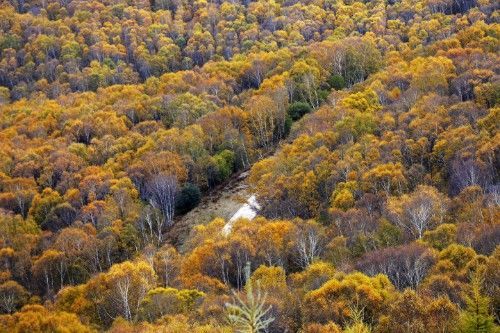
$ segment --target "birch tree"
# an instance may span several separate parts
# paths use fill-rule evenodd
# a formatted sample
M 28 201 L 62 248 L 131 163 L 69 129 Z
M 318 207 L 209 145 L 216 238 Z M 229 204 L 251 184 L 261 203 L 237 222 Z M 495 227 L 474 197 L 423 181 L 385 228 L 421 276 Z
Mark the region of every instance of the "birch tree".
M 152 207 L 160 210 L 164 217 L 163 222 L 156 226 L 156 231 L 157 235 L 163 231 L 163 226 L 172 226 L 175 210 L 175 201 L 178 191 L 178 183 L 177 178 L 173 175 L 161 173 L 155 176 L 149 181 L 147 190 L 148 192 L 149 202 Z
M 447 209 L 448 201 L 445 196 L 437 191 L 434 187 L 421 185 L 417 187 L 416 191 L 409 195 L 404 195 L 398 198 L 394 197 L 389 200 L 387 206 L 390 215 L 393 221 L 405 230 L 415 239 L 421 239 L 425 231 L 433 227 L 442 223 Z

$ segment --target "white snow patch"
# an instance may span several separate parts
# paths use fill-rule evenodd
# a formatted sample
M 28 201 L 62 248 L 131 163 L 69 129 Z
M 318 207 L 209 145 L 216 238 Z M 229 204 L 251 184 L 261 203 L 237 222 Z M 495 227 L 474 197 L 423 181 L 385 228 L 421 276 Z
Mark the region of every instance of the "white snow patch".
M 260 208 L 255 195 L 251 195 L 248 199 L 246 203 L 242 205 L 239 209 L 230 219 L 225 225 L 222 230 L 222 234 L 226 236 L 231 232 L 232 226 L 234 222 L 241 218 L 246 218 L 244 219 L 252 220 L 256 216 L 258 211 Z

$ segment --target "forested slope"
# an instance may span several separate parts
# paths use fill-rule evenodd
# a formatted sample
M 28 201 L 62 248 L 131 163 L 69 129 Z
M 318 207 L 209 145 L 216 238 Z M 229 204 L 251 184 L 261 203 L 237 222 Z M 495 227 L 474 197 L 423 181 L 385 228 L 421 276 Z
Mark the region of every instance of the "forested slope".
M 351 1 L 345 0 L 208 2 L 203 0 L 101 1 L 34 1 L 12 0 L 0 2 L 0 332 L 265 332 L 497 332 L 500 318 L 500 184 L 499 4 L 493 0 L 453 0 Z M 220 232 L 227 221 L 220 219 L 194 226 L 182 247 L 174 247 L 172 232 L 176 218 L 195 207 L 205 193 L 220 188 L 231 176 L 250 168 L 250 187 L 262 208 L 258 219 L 236 221 L 228 235 Z

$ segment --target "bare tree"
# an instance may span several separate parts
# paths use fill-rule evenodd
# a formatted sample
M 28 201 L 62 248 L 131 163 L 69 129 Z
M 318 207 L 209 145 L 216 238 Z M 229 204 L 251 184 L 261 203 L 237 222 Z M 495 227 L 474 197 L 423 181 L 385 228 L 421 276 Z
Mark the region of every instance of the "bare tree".
M 144 243 L 153 243 L 157 245 L 160 245 L 163 239 L 163 234 L 164 218 L 161 213 L 160 209 L 154 207 L 148 204 L 144 209 L 141 217 L 139 221 L 139 226 Z
M 427 229 L 433 214 L 433 203 L 431 198 L 420 197 L 407 205 L 406 210 L 406 214 L 410 223 L 412 229 L 416 230 L 419 239 L 423 236 L 423 232 Z
M 388 202 L 388 207 L 390 216 L 393 221 L 409 233 L 412 237 L 420 239 L 425 231 L 434 225 L 442 223 L 447 210 L 447 200 L 445 196 L 438 192 L 435 188 L 428 186 L 418 186 L 416 191 L 409 195 L 405 195 L 399 198 L 391 198 Z
M 486 188 L 491 184 L 492 178 L 492 166 L 477 160 L 458 158 L 452 162 L 452 171 L 450 185 L 450 190 L 453 194 L 457 194 L 466 187 L 477 185 Z
M 357 268 L 366 274 L 370 275 L 385 274 L 397 288 L 401 290 L 409 287 L 416 288 L 422 282 L 431 266 L 435 263 L 436 259 L 431 251 L 423 246 L 416 244 L 390 248 L 367 253 L 357 264 Z
M 296 259 L 299 266 L 304 269 L 320 256 L 323 251 L 324 247 L 324 238 L 321 231 L 317 225 L 308 223 L 305 227 L 298 231 L 297 236 L 297 241 L 296 246 L 298 254 Z
M 163 222 L 157 228 L 157 233 L 162 231 L 164 226 L 171 226 L 173 223 L 175 208 L 175 202 L 178 190 L 178 185 L 177 178 L 172 175 L 160 173 L 152 178 L 148 183 L 147 191 L 150 205 L 154 208 L 159 209 L 162 213 L 164 217 Z

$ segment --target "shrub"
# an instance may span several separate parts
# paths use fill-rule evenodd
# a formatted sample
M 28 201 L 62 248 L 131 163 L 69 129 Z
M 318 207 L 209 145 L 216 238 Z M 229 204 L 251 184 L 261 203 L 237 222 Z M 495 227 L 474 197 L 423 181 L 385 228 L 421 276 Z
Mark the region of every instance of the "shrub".
M 310 113 L 312 109 L 310 105 L 306 103 L 302 102 L 294 102 L 294 103 L 290 105 L 288 109 L 288 113 L 292 120 L 295 121 L 299 119 L 305 115 L 305 114 Z
M 199 203 L 201 199 L 201 194 L 200 190 L 197 185 L 190 183 L 186 183 L 182 188 L 177 198 L 176 203 L 176 211 L 181 214 L 184 214 L 196 207 Z

